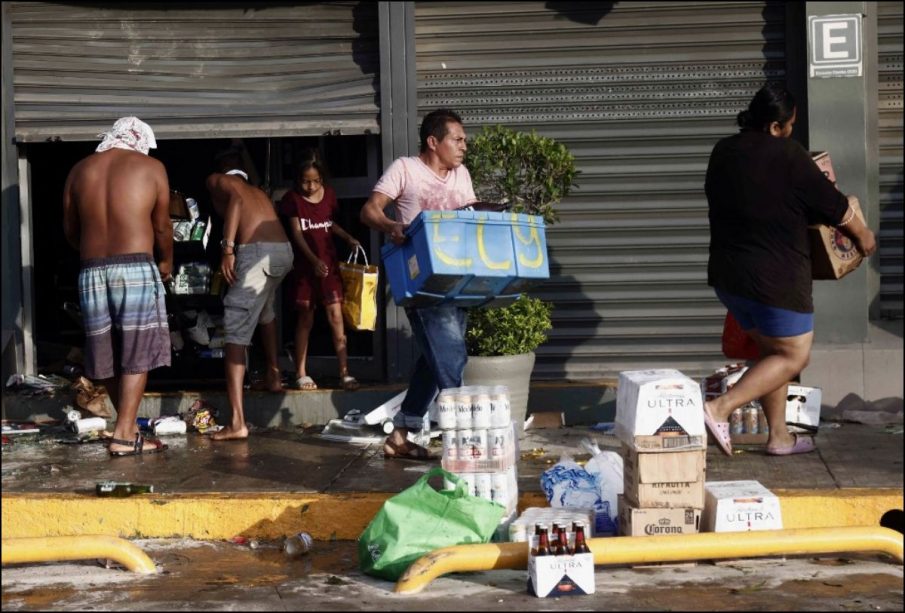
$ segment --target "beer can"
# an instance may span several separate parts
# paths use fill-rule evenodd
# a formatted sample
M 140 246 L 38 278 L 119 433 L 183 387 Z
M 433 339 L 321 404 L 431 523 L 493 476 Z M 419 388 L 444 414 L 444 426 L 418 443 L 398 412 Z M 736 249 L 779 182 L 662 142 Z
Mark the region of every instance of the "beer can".
M 465 482 L 465 490 L 467 494 L 474 496 L 476 495 L 476 482 L 475 473 L 457 473 L 458 477 Z
M 737 408 L 730 414 L 730 434 L 743 434 L 745 429 L 743 411 L 741 408 Z
M 491 404 L 490 395 L 482 390 L 472 396 L 472 427 L 486 429 L 491 427 L 491 413 L 492 409 Z
M 106 419 L 98 417 L 79 419 L 70 423 L 71 428 L 78 434 L 96 431 L 102 431 L 106 429 Z
M 488 500 L 492 500 L 492 478 L 490 473 L 475 473 L 475 496 Z
M 455 396 L 456 412 L 456 428 L 461 430 L 464 429 L 469 429 L 473 427 L 472 419 L 471 400 L 471 396 L 468 394 L 460 394 Z
M 489 458 L 493 460 L 498 460 L 504 457 L 508 448 L 509 442 L 509 436 L 511 432 L 509 428 L 492 428 L 488 430 L 489 450 Z
M 488 429 L 476 429 L 478 428 L 472 430 L 472 458 L 476 460 L 485 460 L 489 459 L 488 434 Z
M 509 489 L 508 485 L 509 483 L 508 475 L 504 472 L 496 472 L 491 474 L 491 481 L 492 501 L 497 503 L 507 508 L 510 500 Z
M 442 440 L 444 457 L 448 460 L 454 460 L 458 459 L 458 444 L 456 430 L 443 430 L 441 436 Z
M 769 433 L 769 426 L 764 412 L 761 408 L 758 411 L 758 424 L 759 432 L 763 434 Z
M 508 389 L 506 386 L 497 386 L 492 389 L 490 397 L 491 409 L 491 428 L 509 427 L 511 419 L 511 410 Z
M 473 431 L 469 428 L 467 429 L 456 429 L 457 445 L 457 460 L 472 460 L 473 440 L 472 442 Z
M 756 407 L 749 407 L 751 406 L 745 408 L 743 412 L 744 416 L 744 428 L 746 433 L 751 434 L 758 434 L 758 411 Z
M 438 397 L 437 402 L 437 413 L 438 425 L 441 430 L 454 430 L 457 426 L 456 398 L 450 394 L 441 393 Z
M 516 522 L 512 522 L 509 527 L 509 540 L 512 542 L 527 542 L 528 538 L 527 527 L 524 523 Z

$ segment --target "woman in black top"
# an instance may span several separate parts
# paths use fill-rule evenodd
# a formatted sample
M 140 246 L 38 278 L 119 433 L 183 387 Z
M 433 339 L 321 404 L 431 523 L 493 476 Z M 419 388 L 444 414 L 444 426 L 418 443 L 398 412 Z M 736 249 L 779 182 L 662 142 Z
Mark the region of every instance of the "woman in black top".
M 790 434 L 784 422 L 788 381 L 807 367 L 813 336 L 813 312 L 810 250 L 806 227 L 814 222 L 834 225 L 853 240 L 858 251 L 867 257 L 877 249 L 874 234 L 854 212 L 843 194 L 825 177 L 802 146 L 790 138 L 796 118 L 795 101 L 789 92 L 779 85 L 767 85 L 758 91 L 747 109 L 738 115 L 739 133 L 718 141 L 710 157 L 705 185 L 708 200 L 711 236 L 708 282 L 745 331 L 756 341 L 761 357 L 729 392 L 704 404 L 705 422 L 724 452 L 731 455 L 728 419 L 734 409 L 759 398 L 770 428 L 767 454 L 780 455 L 813 451 L 813 439 Z

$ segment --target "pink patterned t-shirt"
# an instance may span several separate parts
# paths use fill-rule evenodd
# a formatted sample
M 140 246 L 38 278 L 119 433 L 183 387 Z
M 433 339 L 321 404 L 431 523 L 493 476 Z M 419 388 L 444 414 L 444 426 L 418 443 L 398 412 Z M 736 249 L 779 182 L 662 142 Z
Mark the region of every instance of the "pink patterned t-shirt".
M 396 204 L 396 220 L 403 223 L 410 223 L 423 210 L 450 210 L 459 208 L 477 201 L 469 172 L 463 164 L 448 172 L 446 178 L 440 178 L 417 156 L 397 158 L 380 178 L 373 190 L 394 200 Z

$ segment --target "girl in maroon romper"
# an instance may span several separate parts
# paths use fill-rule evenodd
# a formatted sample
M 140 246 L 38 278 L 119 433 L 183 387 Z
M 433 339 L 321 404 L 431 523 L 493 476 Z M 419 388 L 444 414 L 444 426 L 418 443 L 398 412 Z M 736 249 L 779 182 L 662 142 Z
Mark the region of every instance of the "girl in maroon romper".
M 325 184 L 325 167 L 317 151 L 313 150 L 306 153 L 300 166 L 296 186 L 283 197 L 280 204 L 280 213 L 288 218 L 292 241 L 296 251 L 294 271 L 289 285 L 298 314 L 295 336 L 296 389 L 317 390 L 315 382 L 306 373 L 306 361 L 309 338 L 314 319 L 314 311 L 318 302 L 324 305 L 339 365 L 341 381 L 344 389 L 353 390 L 358 388 L 358 382 L 348 373 L 347 346 L 341 309 L 343 290 L 333 238 L 334 234 L 346 241 L 353 251 L 360 243 L 340 227 L 333 219 L 338 206 L 334 189 Z

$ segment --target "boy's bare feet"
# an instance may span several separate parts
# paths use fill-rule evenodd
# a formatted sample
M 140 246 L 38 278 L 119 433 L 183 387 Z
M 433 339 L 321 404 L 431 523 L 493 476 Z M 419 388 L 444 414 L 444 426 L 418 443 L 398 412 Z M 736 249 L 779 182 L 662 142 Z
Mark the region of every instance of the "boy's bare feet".
M 248 428 L 244 426 L 236 431 L 231 427 L 225 427 L 221 430 L 210 435 L 212 440 L 236 440 L 247 439 L 248 435 Z

